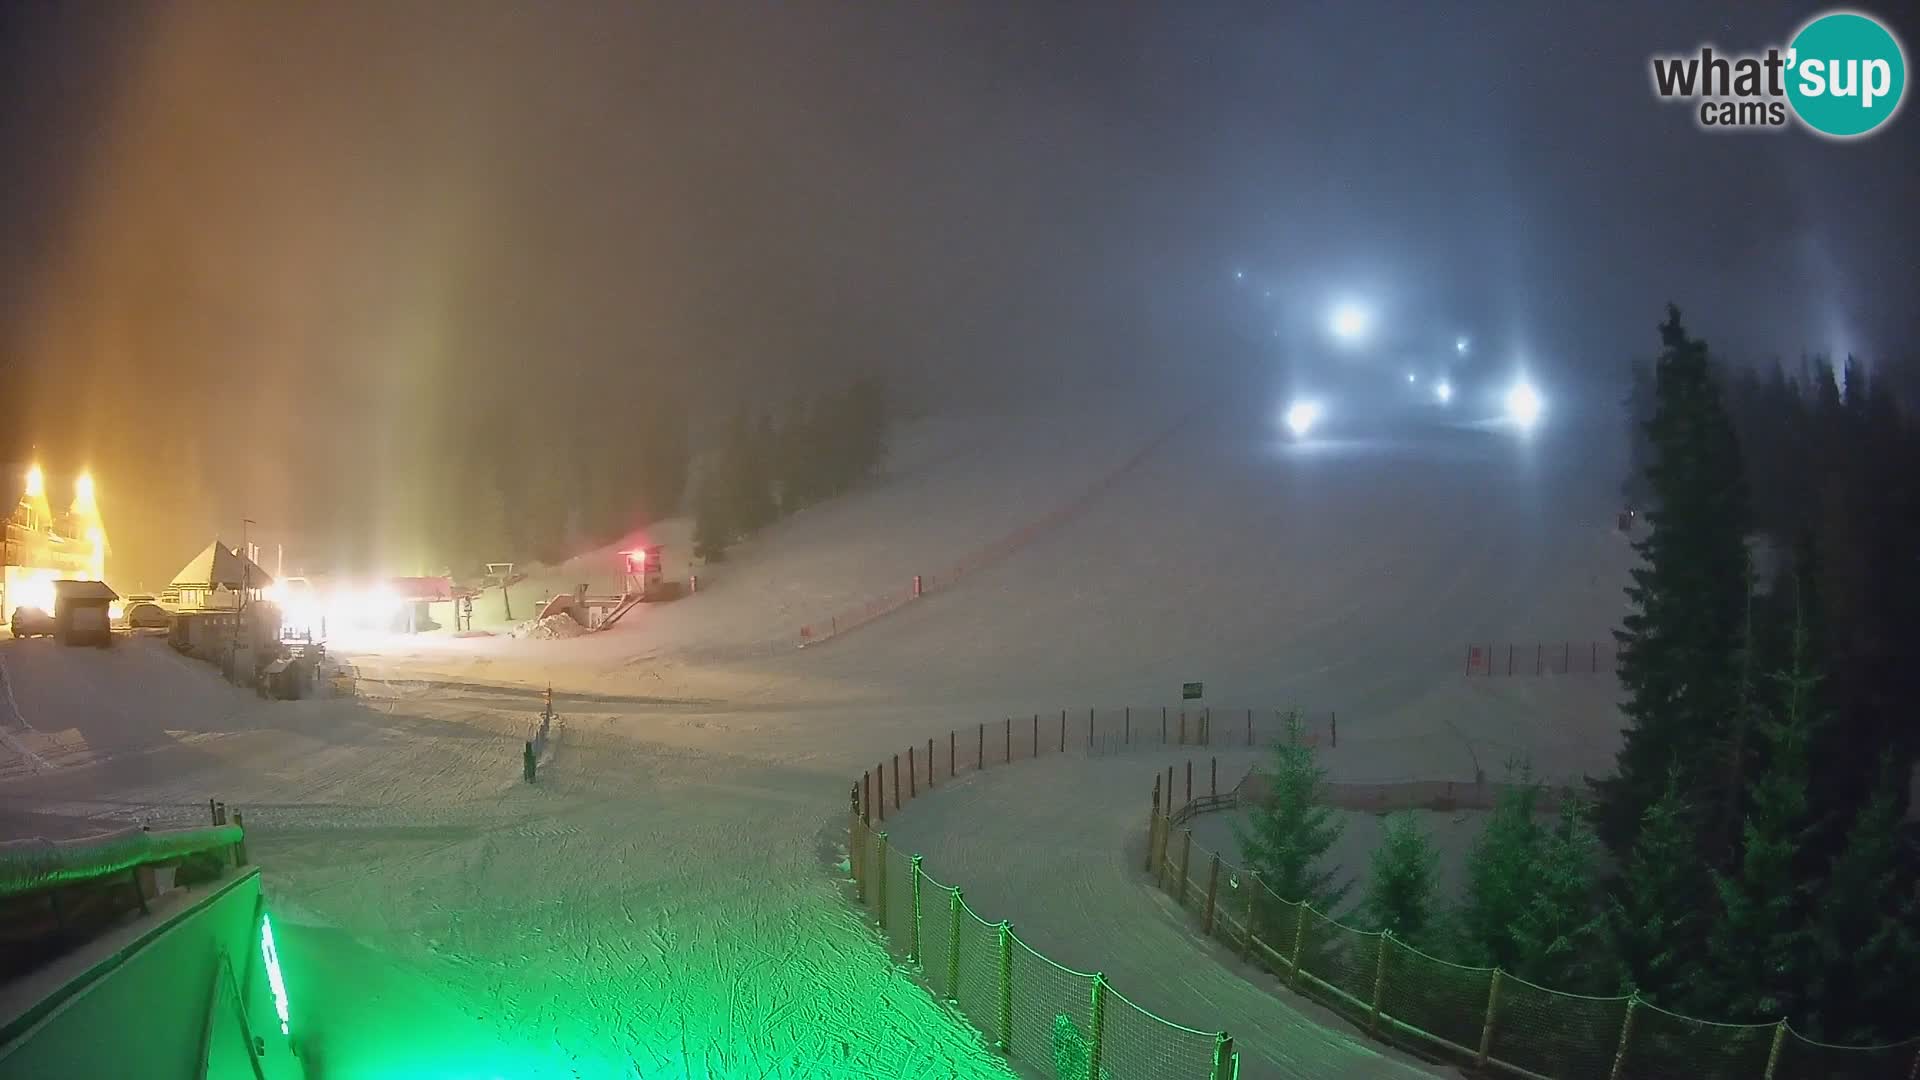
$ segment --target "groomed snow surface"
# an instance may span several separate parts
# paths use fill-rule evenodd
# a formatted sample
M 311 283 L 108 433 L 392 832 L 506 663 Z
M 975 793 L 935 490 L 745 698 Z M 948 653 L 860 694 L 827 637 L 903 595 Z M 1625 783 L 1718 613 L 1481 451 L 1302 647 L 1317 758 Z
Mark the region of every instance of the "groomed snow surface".
M 1617 737 L 1611 676 L 1464 677 L 1467 641 L 1592 641 L 1617 623 L 1628 551 L 1610 526 L 1618 447 L 1574 433 L 1432 429 L 1393 440 L 1284 445 L 1263 406 L 1207 411 L 1070 519 L 961 583 L 839 640 L 794 650 L 798 625 L 942 567 L 1077 500 L 1179 415 L 1163 405 L 1084 404 L 1075 414 L 942 418 L 914 425 L 890 471 L 867 490 L 787 519 L 702 574 L 697 597 L 638 609 L 613 630 L 563 641 L 433 635 L 342 644 L 359 673 L 360 699 L 267 703 L 146 637 L 98 651 L 30 641 L 0 643 L 0 832 L 62 836 L 135 819 L 174 826 L 202 821 L 209 795 L 243 809 L 273 904 L 302 1052 L 323 1076 L 1005 1077 L 1009 1067 L 899 967 L 847 899 L 844 864 L 846 785 L 871 763 L 933 735 L 1035 710 L 1173 700 L 1184 680 L 1205 680 L 1209 700 L 1338 709 L 1341 745 L 1327 761 L 1345 779 L 1458 778 L 1524 754 L 1549 777 L 1606 769 Z M 986 918 L 1009 918 L 1032 944 L 1180 1023 L 1234 1033 L 1248 1076 L 1408 1075 L 1425 1067 L 1368 1044 L 1310 1004 L 1247 980 L 1128 869 L 1140 855 L 1153 755 L 1069 756 L 1005 768 L 915 803 L 896 825 Z M 515 608 L 586 581 L 595 592 L 618 588 L 610 551 L 530 580 Z M 520 782 L 520 754 L 550 681 L 564 722 L 535 785 Z

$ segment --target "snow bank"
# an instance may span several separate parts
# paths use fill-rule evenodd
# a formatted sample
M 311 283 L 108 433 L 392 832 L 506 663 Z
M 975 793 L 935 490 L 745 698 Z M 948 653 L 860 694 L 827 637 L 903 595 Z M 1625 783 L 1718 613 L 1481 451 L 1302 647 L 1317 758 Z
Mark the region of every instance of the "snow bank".
M 513 631 L 513 637 L 539 640 L 548 639 L 565 639 L 581 636 L 590 632 L 568 612 L 558 612 L 522 624 Z

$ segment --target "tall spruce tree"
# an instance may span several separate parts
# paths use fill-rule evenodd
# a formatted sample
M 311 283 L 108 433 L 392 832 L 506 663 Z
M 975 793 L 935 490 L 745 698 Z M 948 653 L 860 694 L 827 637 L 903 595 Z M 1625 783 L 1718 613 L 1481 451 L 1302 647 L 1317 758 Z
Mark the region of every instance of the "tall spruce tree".
M 1439 855 L 1415 814 L 1404 811 L 1385 817 L 1381 840 L 1372 853 L 1370 869 L 1363 909 L 1373 927 L 1391 932 L 1401 939 L 1419 946 L 1427 941 L 1436 921 L 1434 894 Z
M 1589 821 L 1589 807 L 1576 797 L 1566 797 L 1553 827 L 1536 831 L 1537 845 L 1524 902 L 1510 934 L 1518 953 L 1513 969 L 1522 978 L 1568 992 L 1593 993 L 1608 989 L 1613 981 L 1613 967 L 1595 880 L 1599 843 Z
M 1775 676 L 1784 691 L 1781 705 L 1758 725 L 1763 766 L 1752 782 L 1740 857 L 1732 872 L 1714 874 L 1719 910 L 1709 935 L 1713 979 L 1721 1014 L 1740 1021 L 1759 1021 L 1797 1014 L 1812 972 L 1806 884 L 1795 871 L 1808 831 L 1808 746 L 1817 722 L 1815 690 L 1820 679 L 1809 654 L 1809 635 L 1803 616 L 1796 619 L 1789 668 Z M 1795 606 L 1804 613 L 1804 595 Z
M 1855 1044 L 1885 1043 L 1912 1037 L 1920 1027 L 1913 1008 L 1915 987 L 1920 985 L 1920 896 L 1916 896 L 1913 878 L 1916 853 L 1903 844 L 1898 798 L 1899 773 L 1890 754 L 1881 757 L 1882 779 L 1849 828 L 1844 846 L 1833 862 L 1812 916 L 1813 972 L 1808 988 L 1807 1016 L 1800 1020 L 1813 1037 Z
M 1470 962 L 1515 970 L 1523 952 L 1515 932 L 1535 891 L 1538 878 L 1542 831 L 1537 819 L 1541 788 L 1523 763 L 1509 763 L 1507 786 L 1500 791 L 1490 817 L 1468 855 L 1466 899 L 1459 913 L 1459 953 Z
M 1322 798 L 1326 770 L 1317 765 L 1314 748 L 1308 744 L 1300 715 L 1296 709 L 1285 716 L 1285 738 L 1275 746 L 1268 765 L 1270 788 L 1264 801 L 1252 811 L 1248 827 L 1233 823 L 1233 830 L 1250 867 L 1261 874 L 1264 885 L 1284 900 L 1308 902 L 1323 913 L 1330 913 L 1349 890 L 1351 882 L 1335 885 L 1334 871 L 1321 867 L 1321 861 L 1345 827 L 1336 810 L 1325 805 Z
M 1645 430 L 1653 455 L 1646 474 L 1653 504 L 1647 509 L 1648 535 L 1634 545 L 1644 564 L 1634 569 L 1627 593 L 1632 609 L 1617 632 L 1627 725 L 1614 776 L 1596 782 L 1600 836 L 1616 855 L 1629 851 L 1646 807 L 1660 796 L 1669 762 L 1680 762 L 1688 788 L 1708 805 L 1721 806 L 1729 777 L 1726 761 L 1729 730 L 1740 705 L 1740 660 L 1748 586 L 1745 538 L 1749 512 L 1738 442 L 1724 410 L 1705 343 L 1687 336 L 1677 308 L 1670 305 L 1660 330 L 1663 348 L 1655 369 L 1655 411 Z M 1728 853 L 1703 843 L 1703 857 L 1722 862 Z
M 1632 849 L 1613 888 L 1608 910 L 1614 951 L 1622 967 L 1623 992 L 1634 991 L 1665 1008 L 1678 1011 L 1693 1007 L 1704 954 L 1703 931 L 1706 924 L 1706 905 L 1712 894 L 1710 881 L 1696 854 L 1695 827 L 1690 806 L 1684 798 L 1680 770 L 1675 766 L 1669 769 L 1667 786 L 1660 797 L 1646 809 Z

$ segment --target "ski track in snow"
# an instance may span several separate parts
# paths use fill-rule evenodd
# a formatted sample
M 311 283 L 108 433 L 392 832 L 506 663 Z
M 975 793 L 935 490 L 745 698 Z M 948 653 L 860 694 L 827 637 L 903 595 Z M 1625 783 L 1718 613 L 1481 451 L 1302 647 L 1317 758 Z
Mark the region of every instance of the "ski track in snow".
M 1598 638 L 1616 621 L 1624 545 L 1608 531 L 1614 461 L 1585 447 L 1532 446 L 1524 463 L 1507 442 L 1454 432 L 1309 454 L 1266 443 L 1260 418 L 1232 413 L 1174 439 L 1073 519 L 1016 555 L 828 650 L 786 648 L 798 623 L 937 567 L 1071 500 L 1165 425 L 1144 412 L 931 426 L 874 488 L 786 520 L 704 575 L 698 598 L 637 611 L 613 631 L 564 642 L 434 636 L 358 648 L 359 699 L 268 703 L 146 637 L 103 652 L 30 641 L 0 644 L 20 720 L 0 754 L 0 826 L 8 835 L 81 831 L 108 822 L 199 823 L 209 794 L 243 809 L 273 905 L 287 920 L 341 929 L 399 969 L 422 976 L 536 1075 L 681 1077 L 1008 1076 L 1007 1065 L 900 969 L 846 898 L 843 878 L 845 785 L 866 766 L 927 737 L 1038 708 L 1167 701 L 1183 679 L 1204 678 L 1217 700 L 1341 709 L 1340 776 L 1459 776 L 1524 751 L 1546 775 L 1604 767 L 1612 751 L 1612 679 L 1463 679 L 1458 664 L 1466 640 Z M 1299 999 L 1278 997 L 1220 960 L 1127 868 L 1142 831 L 1153 758 L 1068 759 L 995 771 L 915 804 L 899 821 L 935 873 L 1063 964 L 1106 972 L 1120 991 L 1179 1022 L 1235 1034 L 1251 1076 L 1393 1075 L 1410 1069 Z M 519 752 L 549 681 L 564 722 L 535 785 L 519 782 Z M 514 594 L 517 606 L 607 573 L 607 559 L 539 573 Z M 13 741 L 32 737 L 53 768 L 34 768 Z

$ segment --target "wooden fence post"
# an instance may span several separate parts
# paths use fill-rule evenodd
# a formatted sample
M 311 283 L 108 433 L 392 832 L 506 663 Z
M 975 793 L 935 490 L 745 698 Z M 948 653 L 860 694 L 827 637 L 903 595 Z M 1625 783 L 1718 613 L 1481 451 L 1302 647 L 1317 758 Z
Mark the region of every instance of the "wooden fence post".
M 1172 803 L 1172 793 L 1174 778 L 1174 767 L 1169 765 L 1167 771 L 1167 781 L 1165 806 L 1167 812 L 1170 816 L 1173 810 Z
M 1377 940 L 1376 974 L 1370 1009 L 1369 1028 L 1369 1036 L 1377 1036 L 1382 998 L 1386 979 L 1388 951 L 1393 942 L 1391 931 L 1382 931 Z
M 1210 759 L 1210 796 L 1218 797 L 1217 756 Z
M 957 733 L 950 728 L 949 753 L 950 778 L 957 776 Z
M 1167 867 L 1166 846 L 1169 839 L 1171 820 L 1169 815 L 1164 814 L 1156 824 L 1157 831 L 1153 857 L 1154 861 L 1153 871 L 1157 888 L 1166 891 L 1165 878 Z
M 1617 1048 L 1609 1075 L 1609 1080 L 1620 1080 L 1628 1051 L 1633 1027 L 1633 1022 L 1638 1001 L 1637 992 L 1629 996 Z
M 1302 976 L 1302 952 L 1304 941 L 1304 929 L 1309 911 L 1308 904 L 1303 900 L 1296 903 L 1296 933 L 1290 960 L 1291 974 L 1296 988 L 1300 985 Z
M 999 965 L 998 1027 L 999 1031 L 998 1048 L 1002 1053 L 1011 1055 L 1011 999 L 1012 995 L 1011 976 L 1011 937 L 1012 933 L 1010 923 L 1003 920 L 998 926 Z
M 1776 1026 L 1771 1041 L 1769 1053 L 1763 1075 L 1763 1080 L 1773 1080 L 1787 1029 L 1787 1022 L 1784 1017 Z
M 1087 1080 L 1100 1080 L 1102 1074 L 1101 1061 L 1104 1040 L 1106 984 L 1103 973 L 1095 973 L 1093 981 L 1091 997 L 1089 1056 Z
M 242 812 L 237 809 L 233 812 L 233 824 L 242 830 L 242 836 L 234 843 L 233 852 L 236 866 L 245 866 L 248 862 L 244 829 L 244 820 Z
M 950 889 L 949 912 L 949 937 L 947 949 L 946 987 L 946 998 L 950 1003 L 957 1002 L 957 988 L 959 969 L 959 945 L 961 918 L 964 910 L 961 889 L 957 886 Z
M 1251 748 L 1254 744 L 1253 727 L 1253 710 L 1249 707 L 1246 711 L 1246 745 Z
M 1492 975 L 1482 1031 L 1475 1063 L 1483 1068 L 1489 1061 L 1490 1047 L 1495 1028 L 1502 971 L 1496 967 Z
M 928 741 L 927 754 L 928 776 L 928 786 L 931 791 L 935 785 L 935 741 L 930 737 Z
M 1183 807 L 1191 803 L 1193 798 L 1192 793 L 1192 759 L 1187 760 L 1185 770 L 1185 798 L 1183 803 Z
M 1259 892 L 1263 887 L 1258 871 L 1249 871 L 1249 893 L 1246 914 L 1245 936 L 1243 940 L 1242 955 L 1243 959 L 1252 956 L 1256 933 L 1257 908 Z
M 1011 725 L 1010 716 L 1005 719 L 1005 730 L 1004 734 L 1005 744 L 1004 748 L 1006 757 L 1006 762 L 1011 763 Z
M 1125 706 L 1123 716 L 1123 745 L 1130 744 L 1130 732 L 1131 728 L 1130 719 L 1130 715 L 1131 711 L 1130 706 Z
M 1156 843 L 1156 832 L 1161 814 L 1160 810 L 1161 790 L 1160 779 L 1157 772 L 1152 797 L 1152 809 L 1150 813 L 1145 871 L 1151 873 L 1153 869 L 1153 859 Z
M 914 746 L 909 746 L 907 750 L 907 757 L 909 793 L 909 799 L 917 797 L 917 772 L 914 761 Z
M 862 814 L 861 819 L 863 825 L 870 825 L 871 821 L 872 801 L 872 771 L 864 771 L 862 785 Z
M 1181 746 L 1186 744 L 1186 714 L 1183 708 L 1179 713 L 1178 730 L 1178 742 Z
M 1330 748 L 1337 748 L 1337 711 L 1330 710 Z
M 1038 755 L 1038 715 L 1036 712 L 1032 719 L 1032 756 L 1037 759 Z
M 1203 916 L 1203 936 L 1211 936 L 1214 920 L 1220 864 L 1220 855 L 1216 852 L 1212 857 L 1210 866 L 1206 900 Z
M 878 842 L 874 849 L 878 856 L 876 860 L 876 908 L 879 924 L 884 933 L 887 929 L 887 858 L 888 848 L 886 831 L 882 831 L 876 834 Z
M 1190 828 L 1183 828 L 1183 850 L 1180 868 L 1180 880 L 1178 884 L 1177 904 L 1183 908 L 1186 897 L 1189 873 L 1192 836 Z
M 922 917 L 921 901 L 922 865 L 922 856 L 916 852 L 910 859 L 910 879 L 911 921 L 909 929 L 909 946 L 906 958 L 911 962 L 919 962 L 921 958 L 921 945 L 920 936 Z
M 900 808 L 900 789 L 899 756 L 896 752 L 892 757 L 894 778 L 894 807 L 897 812 Z
M 885 762 L 883 761 L 877 764 L 875 772 L 875 788 L 880 819 L 884 824 L 886 809 L 885 776 Z
M 978 729 L 977 769 L 984 769 L 984 722 L 980 722 Z

